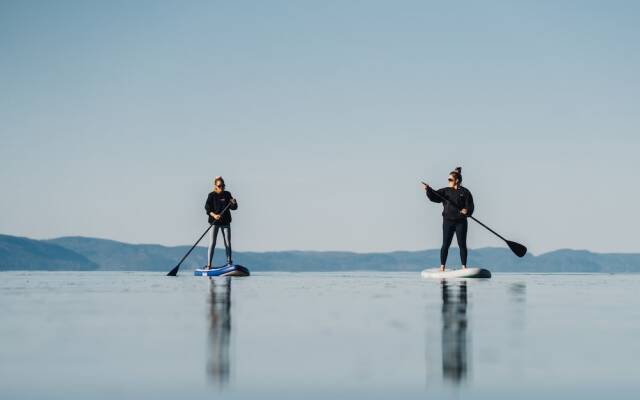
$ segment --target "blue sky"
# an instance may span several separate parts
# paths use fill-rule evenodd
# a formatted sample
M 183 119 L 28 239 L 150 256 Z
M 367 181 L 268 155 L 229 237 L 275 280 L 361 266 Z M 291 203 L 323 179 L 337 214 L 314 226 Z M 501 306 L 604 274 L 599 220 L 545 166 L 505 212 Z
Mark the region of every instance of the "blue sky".
M 236 249 L 261 251 L 290 249 L 380 251 L 440 247 L 440 206 L 427 203 L 418 184 L 423 179 L 443 187 L 449 170 L 461 164 L 466 185 L 475 195 L 478 217 L 508 237 L 527 244 L 534 253 L 563 248 L 629 252 L 639 251 L 636 229 L 640 219 L 636 210 L 640 116 L 640 27 L 640 3 L 572 1 L 511 2 L 343 1 L 304 2 L 140 1 L 0 1 L 0 187 L 0 232 L 42 238 L 69 235 L 95 236 L 140 243 L 189 244 L 207 226 L 203 205 L 214 175 L 223 175 L 241 205 L 234 218 L 234 242 Z M 469 236 L 470 247 L 501 245 L 498 240 L 476 225 Z

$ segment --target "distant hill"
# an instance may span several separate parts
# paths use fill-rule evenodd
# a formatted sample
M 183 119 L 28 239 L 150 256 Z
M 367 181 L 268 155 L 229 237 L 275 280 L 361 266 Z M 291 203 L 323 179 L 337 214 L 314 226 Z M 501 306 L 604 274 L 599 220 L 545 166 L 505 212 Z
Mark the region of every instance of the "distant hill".
M 189 246 L 170 247 L 150 244 L 130 244 L 111 240 L 82 237 L 64 237 L 42 241 L 0 234 L 0 270 L 122 270 L 167 271 L 173 267 L 188 250 Z M 342 271 L 361 270 L 384 271 L 417 271 L 439 265 L 439 250 L 399 251 L 384 253 L 363 253 L 328 251 L 234 252 L 234 261 L 249 267 L 253 271 Z M 506 248 L 481 248 L 470 250 L 470 265 L 487 267 L 496 272 L 603 272 L 607 273 L 640 272 L 640 254 L 613 254 L 594 253 L 582 250 L 559 250 L 536 256 L 528 255 L 521 259 L 516 257 Z M 206 247 L 197 247 L 181 267 L 186 270 L 202 266 L 206 263 Z M 452 248 L 450 255 L 450 265 L 460 265 L 457 249 Z M 217 249 L 214 265 L 223 264 L 224 249 Z
M 98 265 L 84 256 L 67 248 L 55 244 L 22 237 L 3 235 L 0 234 L 0 270 L 96 270 Z
M 111 240 L 83 237 L 64 237 L 47 240 L 43 242 L 62 247 L 84 256 L 98 265 L 100 270 L 162 270 L 173 267 L 188 250 L 189 246 L 167 247 L 159 245 L 131 244 Z M 182 266 L 203 265 L 206 255 L 202 255 L 203 250 L 197 248 Z M 198 264 L 195 259 L 202 259 Z

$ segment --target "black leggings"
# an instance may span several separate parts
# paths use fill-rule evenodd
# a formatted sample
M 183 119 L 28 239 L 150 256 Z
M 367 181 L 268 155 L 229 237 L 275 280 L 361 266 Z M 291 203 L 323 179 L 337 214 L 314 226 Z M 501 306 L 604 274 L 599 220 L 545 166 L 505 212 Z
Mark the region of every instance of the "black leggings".
M 466 219 L 455 221 L 444 219 L 443 222 L 443 241 L 440 254 L 441 265 L 445 265 L 447 260 L 449 248 L 451 244 L 455 232 L 460 252 L 460 257 L 462 265 L 466 266 L 467 262 L 467 246 L 466 241 L 468 225 L 468 221 Z
M 230 225 L 214 225 L 210 232 L 210 242 L 208 250 L 208 265 L 211 265 L 214 253 L 217 240 L 218 232 L 222 230 L 222 234 L 225 246 L 227 261 L 228 264 L 232 263 L 231 233 Z

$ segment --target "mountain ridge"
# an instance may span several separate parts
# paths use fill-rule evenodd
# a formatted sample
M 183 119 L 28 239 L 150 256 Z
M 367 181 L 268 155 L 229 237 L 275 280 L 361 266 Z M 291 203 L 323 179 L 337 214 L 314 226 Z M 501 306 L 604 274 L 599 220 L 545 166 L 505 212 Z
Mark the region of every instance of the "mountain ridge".
M 70 236 L 41 240 L 0 234 L 0 270 L 38 270 L 167 271 L 174 267 L 191 246 L 167 246 L 156 244 L 132 244 L 115 240 L 77 236 Z M 365 253 L 345 251 L 319 251 L 296 250 L 265 252 L 234 252 L 234 261 L 248 267 L 253 271 L 340 271 L 361 270 L 384 271 L 417 271 L 439 265 L 439 248 L 415 251 L 401 250 L 387 252 Z M 585 250 L 559 249 L 538 255 L 528 255 L 519 259 L 506 248 L 486 247 L 477 249 L 470 249 L 470 266 L 477 265 L 489 268 L 495 272 L 576 272 L 635 273 L 640 272 L 640 253 L 596 253 Z M 183 263 L 182 268 L 191 269 L 205 265 L 207 248 L 199 245 Z M 450 252 L 450 265 L 459 265 L 458 249 L 453 248 Z M 216 249 L 215 265 L 223 264 L 224 249 Z

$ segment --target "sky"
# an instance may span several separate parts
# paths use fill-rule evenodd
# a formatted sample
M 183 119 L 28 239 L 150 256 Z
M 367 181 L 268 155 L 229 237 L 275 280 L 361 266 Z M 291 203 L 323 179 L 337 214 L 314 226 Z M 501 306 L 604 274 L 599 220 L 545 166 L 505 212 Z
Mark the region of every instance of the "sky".
M 192 244 L 207 226 L 204 203 L 215 175 L 222 175 L 239 204 L 232 227 L 235 250 L 252 251 L 295 250 L 344 250 L 367 252 L 439 248 L 441 239 L 441 206 L 427 201 L 419 181 L 445 187 L 448 172 L 458 165 L 463 168 L 463 184 L 475 195 L 476 217 L 510 239 L 524 243 L 535 254 L 565 248 L 607 252 L 640 252 L 636 231 L 640 218 L 637 210 L 640 137 L 640 3 L 633 1 L 471 1 L 467 2 L 387 1 L 0 1 L 0 233 L 37 238 L 77 235 L 99 237 L 135 243 Z M 477 224 L 470 225 L 469 247 L 502 246 L 502 242 Z

